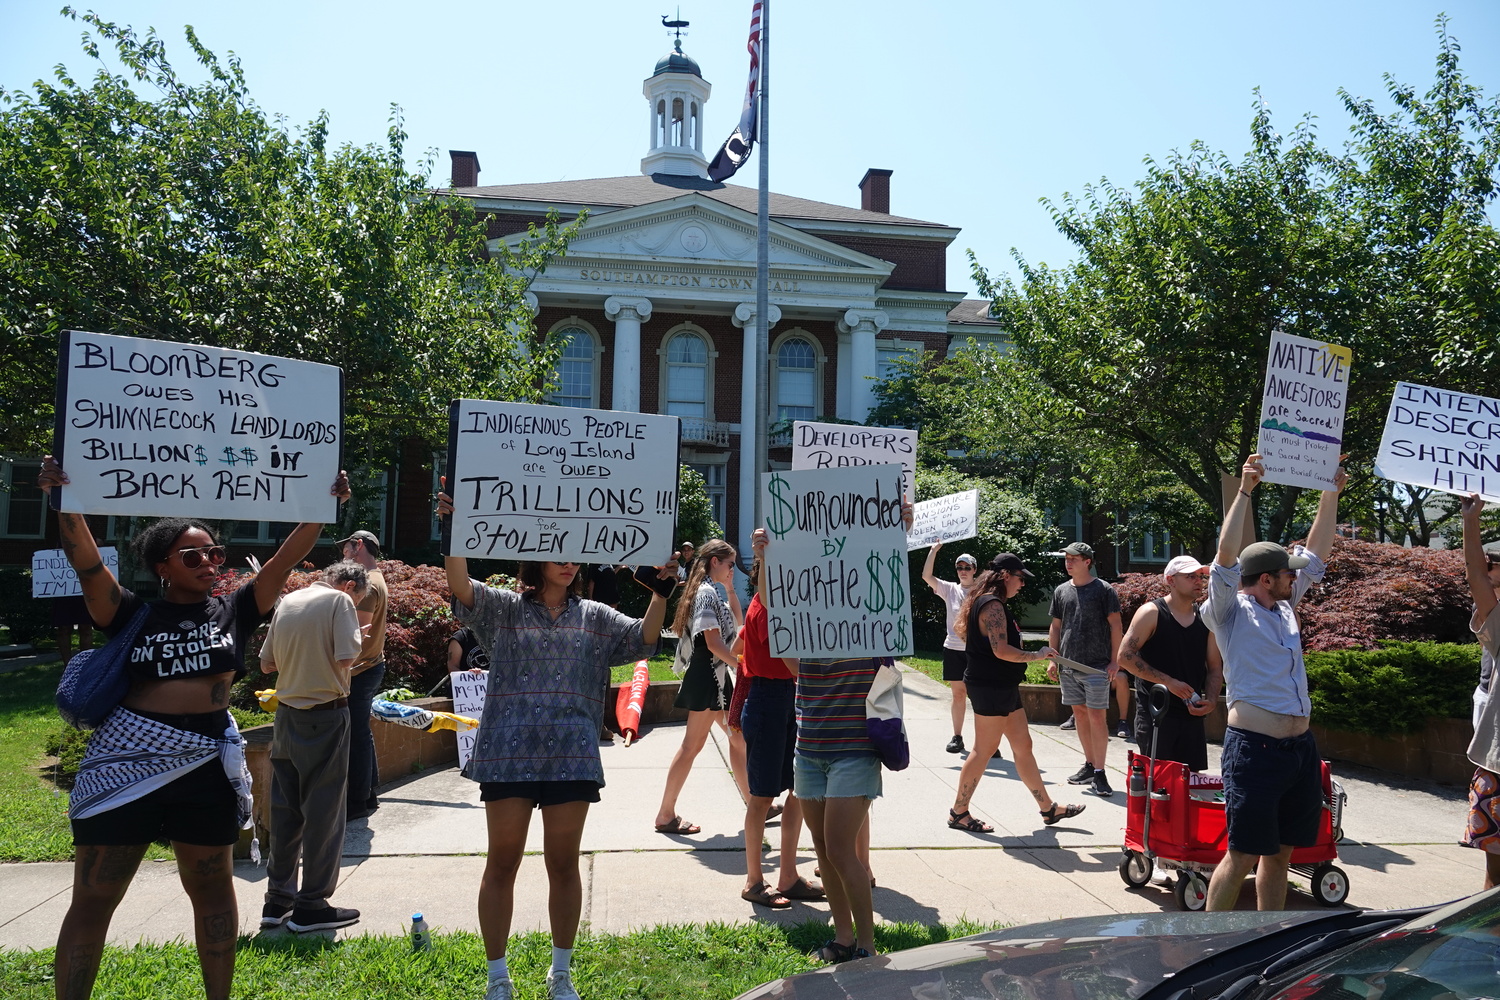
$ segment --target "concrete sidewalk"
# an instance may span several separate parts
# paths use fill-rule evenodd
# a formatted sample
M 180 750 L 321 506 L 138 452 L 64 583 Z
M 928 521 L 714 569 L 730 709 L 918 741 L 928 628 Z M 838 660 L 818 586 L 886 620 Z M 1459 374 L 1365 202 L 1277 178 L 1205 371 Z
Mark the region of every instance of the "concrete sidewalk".
M 1057 800 L 1087 803 L 1087 812 L 1054 828 L 1043 826 L 1009 759 L 993 762 L 973 799 L 972 812 L 997 828 L 993 835 L 974 835 L 946 828 L 961 758 L 943 751 L 950 734 L 947 687 L 908 670 L 905 703 L 913 764 L 902 773 L 885 772 L 885 794 L 873 808 L 872 838 L 876 915 L 883 920 L 929 923 L 967 918 L 985 922 L 1022 923 L 1065 916 L 1175 909 L 1172 891 L 1155 885 L 1129 890 L 1117 873 L 1125 811 L 1124 743 L 1112 739 L 1108 764 L 1116 791 L 1110 799 L 1095 798 L 1064 782 L 1083 760 L 1074 735 L 1048 725 L 1032 727 L 1035 755 Z M 704 828 L 694 837 L 658 835 L 652 825 L 668 765 L 680 741 L 681 725 L 655 727 L 629 749 L 620 740 L 601 748 L 608 784 L 592 812 L 583 838 L 584 920 L 593 930 L 615 932 L 664 923 L 766 920 L 791 923 L 826 917 L 827 905 L 799 903 L 778 912 L 744 902 L 743 806 L 727 769 L 727 749 L 720 733 L 703 749 L 679 802 L 680 815 Z M 337 904 L 361 909 L 363 921 L 342 934 L 402 934 L 413 911 L 422 911 L 435 930 L 477 929 L 475 903 L 486 843 L 483 811 L 475 785 L 448 768 L 386 787 L 378 813 L 349 827 Z M 1360 768 L 1334 767 L 1349 796 L 1339 863 L 1350 876 L 1350 905 L 1383 908 L 1444 902 L 1479 890 L 1484 877 L 1482 855 L 1457 845 L 1467 811 L 1464 791 Z M 71 864 L 0 865 L 0 948 L 51 947 L 70 898 Z M 111 927 L 112 943 L 191 939 L 191 913 L 170 861 L 143 864 Z M 546 928 L 546 876 L 540 857 L 528 857 L 518 877 L 514 929 Z M 235 866 L 243 934 L 257 934 L 265 869 L 245 863 Z M 800 840 L 803 875 L 811 876 L 814 859 L 805 829 Z M 540 818 L 529 832 L 528 851 L 541 851 Z M 1294 888 L 1289 904 L 1310 909 L 1318 904 Z M 766 838 L 779 846 L 779 824 L 771 823 Z M 1253 907 L 1253 892 L 1247 889 L 1240 905 Z M 764 855 L 769 868 L 779 860 L 774 850 Z

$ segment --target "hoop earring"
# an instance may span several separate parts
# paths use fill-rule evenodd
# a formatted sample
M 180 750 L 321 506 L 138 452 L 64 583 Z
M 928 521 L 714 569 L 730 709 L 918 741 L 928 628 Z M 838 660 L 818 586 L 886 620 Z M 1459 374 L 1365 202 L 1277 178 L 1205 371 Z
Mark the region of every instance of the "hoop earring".
M 163 576 L 159 578 L 161 588 L 164 593 L 170 588 L 170 581 L 165 577 Z

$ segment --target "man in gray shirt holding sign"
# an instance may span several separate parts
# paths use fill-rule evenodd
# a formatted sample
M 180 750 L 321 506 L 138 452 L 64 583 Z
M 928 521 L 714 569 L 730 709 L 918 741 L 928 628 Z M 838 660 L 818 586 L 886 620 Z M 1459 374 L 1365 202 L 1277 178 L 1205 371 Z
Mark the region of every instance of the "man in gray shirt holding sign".
M 1241 485 L 1225 516 L 1202 617 L 1217 640 L 1223 656 L 1229 717 L 1221 760 L 1228 831 L 1228 850 L 1209 883 L 1207 909 L 1234 910 L 1248 871 L 1257 864 L 1256 899 L 1259 910 L 1284 910 L 1292 849 L 1315 845 L 1323 804 L 1320 755 L 1309 728 L 1310 704 L 1296 605 L 1311 586 L 1322 580 L 1334 540 L 1339 495 L 1348 478 L 1341 467 L 1335 474 L 1335 489 L 1323 490 L 1306 545 L 1289 550 L 1273 542 L 1256 542 L 1236 552 L 1251 512 L 1250 495 L 1266 473 L 1259 454 L 1250 455 L 1243 467 Z
M 1120 602 L 1113 587 L 1093 575 L 1093 550 L 1087 543 L 1075 542 L 1064 548 L 1065 565 L 1070 578 L 1055 589 L 1050 608 L 1049 643 L 1061 656 L 1090 670 L 1081 670 L 1065 664 L 1059 673 L 1063 705 L 1073 707 L 1078 737 L 1086 760 L 1078 772 L 1068 779 L 1071 784 L 1086 784 L 1094 794 L 1107 798 L 1113 794 L 1105 773 L 1105 759 L 1109 735 L 1106 714 L 1111 683 L 1119 671 L 1118 652 L 1123 633 Z M 1048 676 L 1059 680 L 1058 663 L 1049 663 Z

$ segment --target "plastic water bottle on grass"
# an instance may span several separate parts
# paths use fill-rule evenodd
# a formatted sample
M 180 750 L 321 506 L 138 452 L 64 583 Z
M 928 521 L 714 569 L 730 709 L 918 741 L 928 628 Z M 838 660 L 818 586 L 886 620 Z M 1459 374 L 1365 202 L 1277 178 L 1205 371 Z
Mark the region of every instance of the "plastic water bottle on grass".
M 431 942 L 430 931 L 421 912 L 412 915 L 411 932 L 412 951 L 417 952 L 422 952 L 431 950 Z

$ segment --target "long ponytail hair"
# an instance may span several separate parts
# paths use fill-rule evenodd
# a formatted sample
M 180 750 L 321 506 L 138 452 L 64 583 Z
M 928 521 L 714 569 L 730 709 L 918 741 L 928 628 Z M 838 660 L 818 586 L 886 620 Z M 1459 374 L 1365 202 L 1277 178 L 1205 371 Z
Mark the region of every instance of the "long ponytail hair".
M 683 637 L 690 621 L 699 588 L 704 582 L 714 559 L 733 559 L 737 552 L 732 545 L 723 539 L 714 539 L 704 543 L 697 553 L 678 602 L 673 622 L 673 630 L 679 637 Z
M 1011 571 L 1003 570 L 986 569 L 979 577 L 964 599 L 954 623 L 954 632 L 961 639 L 967 641 L 968 620 L 974 603 L 980 598 L 989 594 L 997 594 L 1003 603 L 1006 598 L 1005 584 Z

